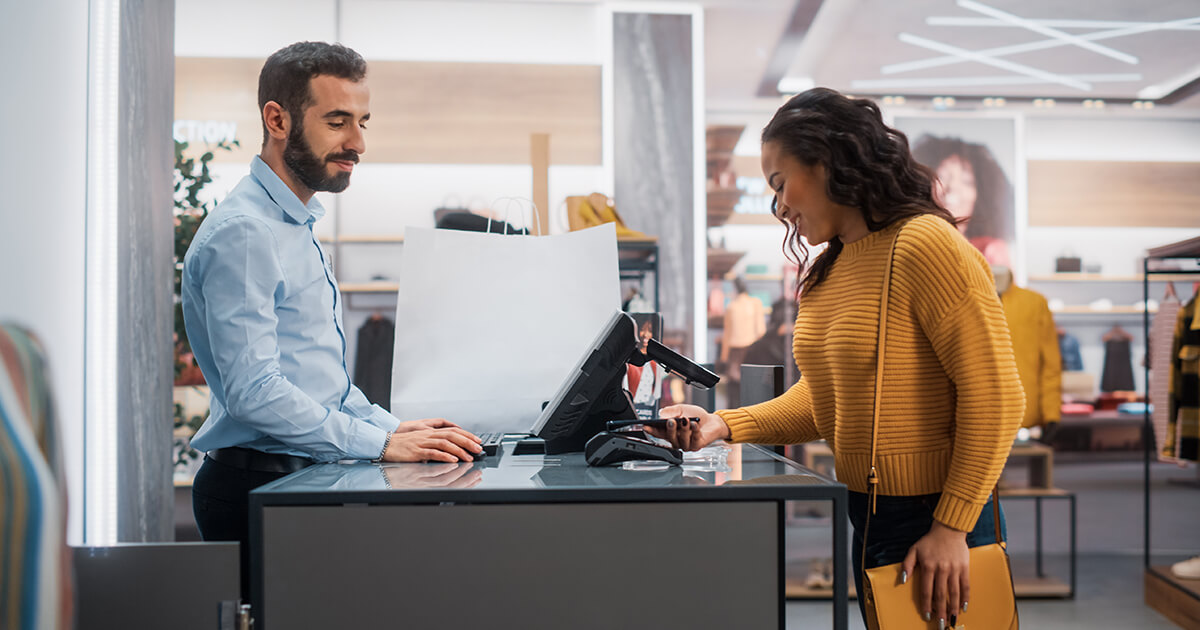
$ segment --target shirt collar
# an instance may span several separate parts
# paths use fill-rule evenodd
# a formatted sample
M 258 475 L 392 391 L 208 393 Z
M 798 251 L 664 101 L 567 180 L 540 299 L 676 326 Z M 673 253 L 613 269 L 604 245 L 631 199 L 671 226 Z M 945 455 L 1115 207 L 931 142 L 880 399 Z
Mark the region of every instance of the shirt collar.
M 324 216 L 325 210 L 314 195 L 307 205 L 303 204 L 296 195 L 261 157 L 257 155 L 252 158 L 251 169 L 251 174 L 274 202 L 282 209 L 285 214 L 297 223 L 301 224 L 312 223 Z

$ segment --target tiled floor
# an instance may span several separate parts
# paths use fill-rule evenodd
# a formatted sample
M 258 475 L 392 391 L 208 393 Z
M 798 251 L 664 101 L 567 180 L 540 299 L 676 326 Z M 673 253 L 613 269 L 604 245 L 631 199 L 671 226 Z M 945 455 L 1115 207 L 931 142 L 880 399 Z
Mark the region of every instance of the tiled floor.
M 1057 486 L 1076 492 L 1078 499 L 1078 539 L 1077 592 L 1075 600 L 1018 600 L 1022 627 L 1038 629 L 1169 629 L 1178 627 L 1143 603 L 1143 464 L 1139 461 L 1090 462 L 1086 459 L 1056 464 L 1055 477 Z M 1170 465 L 1156 464 L 1152 469 L 1151 514 L 1152 548 L 1170 560 L 1200 553 L 1200 489 L 1166 483 L 1167 478 L 1196 478 L 1195 467 L 1182 471 Z M 1014 550 L 1014 572 L 1031 571 L 1034 509 L 1031 501 L 1006 503 L 1010 542 Z M 1046 502 L 1043 528 L 1047 571 L 1065 576 L 1068 541 L 1065 527 L 1066 509 Z M 832 627 L 831 604 L 827 601 L 809 602 L 789 602 L 786 606 L 788 630 Z M 820 554 L 821 544 L 828 545 L 828 535 L 818 533 L 828 522 L 789 529 L 789 560 Z M 855 601 L 850 602 L 850 630 L 864 629 Z
M 1142 560 L 1140 556 L 1088 554 L 1079 558 L 1079 586 L 1075 600 L 1018 600 L 1018 609 L 1022 628 L 1063 630 L 1130 629 L 1149 630 L 1178 628 L 1157 612 L 1143 605 L 1142 580 Z M 830 602 L 789 602 L 786 607 L 788 630 L 827 629 L 832 627 L 832 612 Z M 849 630 L 864 630 L 855 602 L 851 601 Z M 960 619 L 971 628 L 976 627 L 967 616 Z

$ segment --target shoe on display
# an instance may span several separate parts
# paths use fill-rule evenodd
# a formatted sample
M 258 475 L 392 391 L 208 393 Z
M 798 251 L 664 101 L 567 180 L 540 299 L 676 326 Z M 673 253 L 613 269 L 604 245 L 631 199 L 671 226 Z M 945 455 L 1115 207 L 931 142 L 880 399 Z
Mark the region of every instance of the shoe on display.
M 618 239 L 646 239 L 646 235 L 638 231 L 630 229 L 616 211 L 615 206 L 610 198 L 601 193 L 593 193 L 585 197 L 575 196 L 567 198 L 568 221 L 571 230 L 583 229 L 600 225 L 606 223 L 614 223 Z
M 815 559 L 811 561 L 809 576 L 806 579 L 805 586 L 810 589 L 828 589 L 832 588 L 832 559 Z
M 1200 580 L 1200 555 L 1186 560 L 1173 564 L 1171 571 L 1174 576 L 1181 579 L 1189 579 Z

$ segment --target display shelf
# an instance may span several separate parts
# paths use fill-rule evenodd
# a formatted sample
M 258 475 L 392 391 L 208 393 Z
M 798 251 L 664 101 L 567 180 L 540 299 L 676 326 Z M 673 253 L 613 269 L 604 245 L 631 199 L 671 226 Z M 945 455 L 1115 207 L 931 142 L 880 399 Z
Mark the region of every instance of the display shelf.
M 1029 282 L 1065 282 L 1088 283 L 1140 283 L 1144 280 L 1144 275 L 1112 276 L 1097 274 L 1075 273 L 1055 273 L 1057 274 L 1030 276 Z M 1150 278 L 1151 282 L 1187 281 L 1191 280 L 1200 281 L 1200 274 L 1187 273 L 1170 278 Z
M 774 215 L 767 213 L 745 213 L 733 212 L 724 223 L 727 225 L 752 225 L 773 226 L 784 227 Z
M 398 292 L 398 283 L 386 281 L 371 281 L 373 282 L 353 283 L 343 283 L 339 285 L 341 293 L 394 293 Z
M 1050 314 L 1069 316 L 1110 316 L 1115 313 L 1115 316 L 1140 316 L 1145 309 L 1138 306 L 1115 306 L 1102 311 L 1102 308 L 1094 308 L 1084 305 L 1073 305 L 1071 306 L 1065 306 L 1056 310 L 1051 310 Z M 1151 308 L 1150 312 L 1154 313 L 1158 312 L 1158 308 Z
M 733 210 L 744 192 L 737 188 L 720 188 L 710 187 L 707 192 L 707 227 L 717 227 L 723 225 L 733 214 Z
M 1146 569 L 1144 577 L 1144 598 L 1146 604 L 1183 628 L 1200 628 L 1200 580 L 1182 580 L 1172 575 L 1170 566 L 1153 565 Z
M 713 278 L 724 278 L 745 254 L 745 252 L 738 252 L 719 249 L 707 249 L 707 261 L 708 277 Z
M 743 133 L 745 127 L 741 125 L 713 125 L 706 129 L 707 178 L 711 180 L 715 179 L 722 173 L 728 170 L 733 156 L 733 150 Z
M 779 274 L 743 274 L 741 277 L 748 282 L 780 282 L 783 280 L 783 276 Z M 732 280 L 738 276 L 731 271 L 724 275 L 725 280 Z
M 332 237 L 322 237 L 319 239 L 322 243 L 331 244 L 402 244 L 404 241 L 404 235 L 372 234 L 357 234 L 353 235 L 345 235 L 334 238 Z

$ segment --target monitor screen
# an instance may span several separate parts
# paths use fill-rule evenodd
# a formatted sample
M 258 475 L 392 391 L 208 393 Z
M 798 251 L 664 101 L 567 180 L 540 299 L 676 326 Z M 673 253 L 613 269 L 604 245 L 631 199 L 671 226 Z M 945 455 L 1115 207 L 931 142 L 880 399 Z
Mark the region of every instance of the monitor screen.
M 604 423 L 610 420 L 636 419 L 628 392 L 621 386 L 627 362 L 637 346 L 637 332 L 634 320 L 627 313 L 616 311 L 582 355 L 574 368 L 569 372 L 551 400 L 543 409 L 530 432 L 546 441 L 546 453 L 581 452 L 587 440 L 604 429 Z

